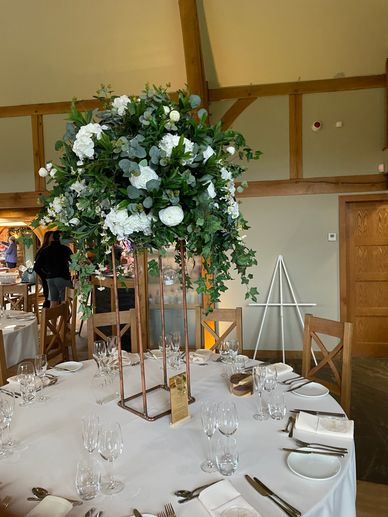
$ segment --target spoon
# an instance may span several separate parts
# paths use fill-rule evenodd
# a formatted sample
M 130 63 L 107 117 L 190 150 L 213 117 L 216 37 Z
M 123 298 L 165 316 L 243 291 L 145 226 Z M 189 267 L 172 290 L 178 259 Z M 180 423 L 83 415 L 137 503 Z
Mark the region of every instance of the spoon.
M 32 489 L 32 493 L 40 500 L 45 498 L 46 496 L 51 495 L 47 490 L 41 487 L 35 487 L 33 488 Z M 74 505 L 81 505 L 84 503 L 83 502 L 79 500 L 75 500 L 64 497 L 62 498 L 65 499 Z

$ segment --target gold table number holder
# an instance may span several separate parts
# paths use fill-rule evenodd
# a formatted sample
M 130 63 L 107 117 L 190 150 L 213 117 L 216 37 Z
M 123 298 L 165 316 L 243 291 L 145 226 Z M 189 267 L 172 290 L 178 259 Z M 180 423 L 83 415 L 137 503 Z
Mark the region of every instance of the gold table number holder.
M 141 391 L 129 397 L 125 397 L 121 339 L 120 332 L 120 321 L 116 265 L 115 260 L 114 247 L 112 247 L 113 283 L 115 300 L 116 330 L 118 345 L 118 354 L 120 389 L 120 399 L 117 405 L 148 421 L 153 421 L 158 419 L 171 413 L 171 407 L 151 416 L 148 409 L 147 394 L 157 390 L 162 390 L 169 391 L 167 371 L 166 341 L 164 299 L 162 260 L 159 252 L 159 275 L 160 297 L 161 322 L 162 330 L 162 354 L 163 376 L 163 383 L 147 388 L 144 361 L 144 354 L 141 324 L 139 285 L 139 268 L 138 257 L 135 249 L 134 254 L 135 303 L 135 305 L 137 331 L 140 361 Z M 180 246 L 180 259 L 182 271 L 182 297 L 184 328 L 184 334 L 186 365 L 185 378 L 188 404 L 195 401 L 191 394 L 190 375 L 188 321 L 187 312 L 186 279 L 186 270 L 185 243 L 182 239 L 179 244 Z M 130 403 L 140 397 L 142 398 L 142 410 L 131 407 Z
M 170 396 L 171 414 L 171 426 L 173 427 L 189 419 L 188 405 L 189 403 L 187 393 L 187 385 L 186 372 L 177 374 L 169 379 Z

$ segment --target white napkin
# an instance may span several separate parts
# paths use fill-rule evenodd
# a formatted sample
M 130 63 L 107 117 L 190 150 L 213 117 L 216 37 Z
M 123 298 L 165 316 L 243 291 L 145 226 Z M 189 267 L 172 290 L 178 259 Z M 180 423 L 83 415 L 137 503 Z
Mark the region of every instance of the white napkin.
M 209 487 L 201 492 L 199 496 L 199 500 L 208 512 L 208 513 L 214 517 L 220 517 L 223 511 L 234 506 L 245 508 L 253 512 L 258 517 L 262 517 L 253 507 L 248 504 L 245 500 L 229 481 L 224 480 Z
M 200 349 L 194 352 L 190 352 L 190 361 L 193 363 L 201 364 L 206 363 L 209 361 L 214 353 L 210 350 Z
M 48 495 L 25 516 L 27 517 L 64 517 L 72 510 L 73 506 L 70 502 L 60 497 Z
M 354 422 L 345 418 L 339 417 L 312 415 L 308 413 L 300 412 L 297 417 L 295 425 L 295 430 L 311 432 L 318 435 L 329 436 L 347 439 L 352 439 L 354 430 Z
M 290 365 L 288 365 L 282 362 L 277 363 L 270 365 L 276 369 L 278 379 L 280 380 L 284 378 L 290 373 L 294 370 L 293 369 Z

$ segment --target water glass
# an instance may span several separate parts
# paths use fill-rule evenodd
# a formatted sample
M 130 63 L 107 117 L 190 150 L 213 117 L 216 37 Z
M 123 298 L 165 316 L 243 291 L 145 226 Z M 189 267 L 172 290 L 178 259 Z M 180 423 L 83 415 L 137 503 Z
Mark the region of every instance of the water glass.
M 90 458 L 86 458 L 80 460 L 77 464 L 75 484 L 77 492 L 81 499 L 87 501 L 92 499 L 97 496 L 100 490 L 101 477 L 97 462 Z
M 28 361 L 24 361 L 18 365 L 17 374 L 18 381 L 20 386 L 20 390 L 22 397 L 21 406 L 27 405 L 33 402 L 36 396 L 35 371 L 33 363 Z
M 121 428 L 118 423 L 112 423 L 100 429 L 98 450 L 102 458 L 107 461 L 110 468 L 108 480 L 101 484 L 101 492 L 108 495 L 118 493 L 123 490 L 124 485 L 121 481 L 114 478 L 112 472 L 112 467 L 113 463 L 121 454 L 123 450 L 123 442 Z
M 211 444 L 211 440 L 217 428 L 217 405 L 213 403 L 207 402 L 203 402 L 201 409 L 201 418 L 202 428 L 208 440 L 208 456 L 206 460 L 201 464 L 201 469 L 205 472 L 210 473 L 216 471 L 216 466 L 213 460 L 213 456 Z
M 274 389 L 270 394 L 268 406 L 270 417 L 276 420 L 280 420 L 283 419 L 286 413 L 287 409 L 286 409 L 284 393 L 282 391 Z
M 239 351 L 239 341 L 234 339 L 233 339 L 226 341 L 228 342 L 229 350 L 229 355 L 230 361 L 234 362 L 235 361 Z
M 276 367 L 272 366 L 267 366 L 266 369 L 266 376 L 264 386 L 265 391 L 266 391 L 270 392 L 276 388 L 277 384 L 277 372 Z
M 236 406 L 234 402 L 225 401 L 218 404 L 217 411 L 217 423 L 220 433 L 226 436 L 230 436 L 235 433 L 238 427 L 239 423 Z
M 97 404 L 101 405 L 116 399 L 117 395 L 117 390 L 115 386 L 115 372 L 105 369 L 97 372 L 93 377 L 91 383 L 91 387 Z
M 82 419 L 82 429 L 83 443 L 86 450 L 91 454 L 96 448 L 98 444 L 99 432 L 99 417 L 93 414 L 90 414 Z
M 228 363 L 230 359 L 229 352 L 229 342 L 227 341 L 221 341 L 219 347 L 219 351 L 220 357 L 222 362 L 224 362 Z
M 236 470 L 238 466 L 239 461 L 239 457 L 237 449 L 237 442 L 235 438 L 228 438 L 224 436 L 220 435 L 216 442 L 215 455 L 217 468 L 220 473 L 225 476 L 229 476 L 233 474 Z
M 103 369 L 106 361 L 107 355 L 107 351 L 106 342 L 102 340 L 94 341 L 93 358 L 96 360 L 100 373 Z

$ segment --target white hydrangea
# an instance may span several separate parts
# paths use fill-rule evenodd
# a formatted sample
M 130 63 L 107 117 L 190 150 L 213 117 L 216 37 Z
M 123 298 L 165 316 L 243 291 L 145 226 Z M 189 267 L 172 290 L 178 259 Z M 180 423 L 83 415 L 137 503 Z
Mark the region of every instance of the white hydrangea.
M 92 137 L 96 136 L 97 140 L 101 139 L 102 134 L 103 130 L 107 129 L 107 126 L 96 123 L 90 123 L 81 127 L 77 134 L 72 148 L 74 152 L 80 160 L 87 158 L 92 159 L 94 155 L 94 142 Z
M 106 216 L 104 226 L 110 230 L 112 234 L 116 236 L 118 240 L 122 240 L 126 238 L 134 232 L 140 232 L 146 235 L 151 235 L 151 216 L 144 213 L 144 212 L 128 215 L 127 209 L 120 209 L 112 208 Z
M 203 152 L 204 162 L 206 162 L 211 156 L 215 154 L 215 153 L 211 146 L 207 146 L 207 147 Z
M 228 181 L 232 179 L 232 175 L 230 171 L 229 171 L 224 167 L 222 167 L 221 170 L 221 178 L 226 181 Z
M 152 180 L 156 179 L 155 180 L 159 179 L 159 177 L 156 173 L 151 167 L 147 166 L 139 166 L 140 170 L 140 175 L 132 175 L 129 180 L 131 184 L 135 187 L 139 189 L 146 189 L 146 185 L 148 181 Z
M 38 172 L 39 176 L 44 177 L 48 176 L 49 172 L 46 168 L 42 167 L 41 167 Z
M 230 146 L 226 148 L 226 150 L 230 155 L 234 155 L 236 151 L 235 148 L 236 147 Z
M 212 181 L 211 181 L 208 186 L 207 189 L 207 193 L 211 199 L 216 197 L 216 193 L 214 185 Z
M 118 115 L 123 116 L 127 109 L 128 105 L 131 101 L 126 95 L 121 95 L 123 96 L 117 97 L 114 99 L 112 104 L 112 108 Z
M 69 224 L 72 226 L 76 226 L 80 224 L 80 220 L 76 217 L 74 217 L 69 220 Z
M 170 157 L 174 148 L 178 146 L 180 139 L 180 135 L 174 135 L 168 132 L 162 139 L 159 143 L 159 148 L 164 151 L 167 157 Z M 187 153 L 193 154 L 194 143 L 184 137 L 183 143 L 184 145 L 184 152 Z M 191 159 L 183 161 L 185 163 L 190 163 Z
M 230 216 L 231 214 L 231 218 L 233 219 L 237 219 L 239 216 L 239 206 L 238 202 L 234 200 L 228 204 L 227 211 Z
M 182 209 L 179 205 L 174 206 L 170 206 L 166 208 L 159 211 L 159 218 L 164 225 L 171 227 L 176 226 L 182 222 L 184 218 L 184 213 Z
M 86 188 L 85 180 L 80 180 L 82 181 L 76 180 L 69 188 L 77 193 L 77 195 L 80 195 Z

